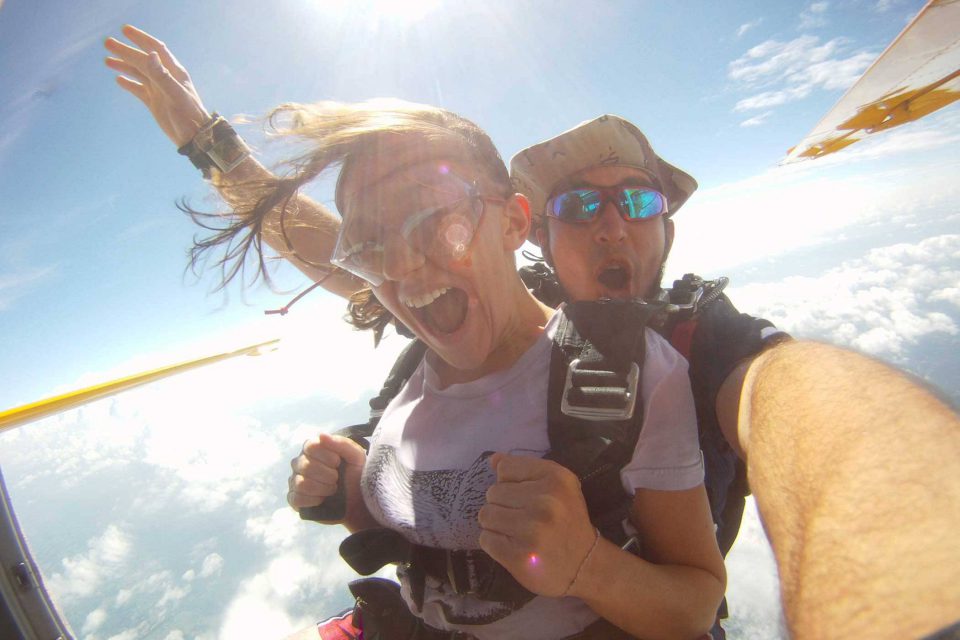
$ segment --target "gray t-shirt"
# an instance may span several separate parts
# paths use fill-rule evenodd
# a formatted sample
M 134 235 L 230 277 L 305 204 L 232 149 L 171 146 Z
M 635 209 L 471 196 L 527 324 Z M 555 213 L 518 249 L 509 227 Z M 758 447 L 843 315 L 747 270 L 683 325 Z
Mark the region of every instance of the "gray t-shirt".
M 434 370 L 424 361 L 386 410 L 373 436 L 362 482 L 363 497 L 371 513 L 382 525 L 399 531 L 416 544 L 450 549 L 478 549 L 480 529 L 476 515 L 485 502 L 485 492 L 496 480 L 485 451 L 542 457 L 549 449 L 547 430 L 547 393 L 550 352 L 558 315 L 553 316 L 542 336 L 511 368 L 468 383 L 440 388 Z M 685 361 L 662 337 L 647 328 L 645 337 L 647 350 L 641 385 L 644 402 L 644 424 L 633 458 L 621 472 L 622 484 L 631 496 L 636 489 L 683 490 L 703 483 L 703 465 L 699 448 L 695 413 Z M 416 611 L 403 571 L 398 571 L 404 597 L 411 610 L 435 628 L 463 630 L 483 640 L 516 638 L 549 640 L 575 634 L 599 617 L 580 599 L 536 597 L 519 608 L 453 593 L 446 584 L 427 578 L 423 611 Z

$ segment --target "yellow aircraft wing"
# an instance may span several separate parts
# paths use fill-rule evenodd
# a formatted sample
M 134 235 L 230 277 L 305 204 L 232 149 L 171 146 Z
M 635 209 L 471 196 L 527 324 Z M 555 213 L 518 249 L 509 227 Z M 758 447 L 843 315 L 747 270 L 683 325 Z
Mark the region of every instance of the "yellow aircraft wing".
M 828 155 L 848 146 L 873 133 L 886 130 L 921 118 L 960 99 L 960 0 L 931 0 L 853 86 L 802 141 L 788 152 L 783 164 Z
M 267 351 L 275 349 L 280 340 L 276 339 L 235 350 L 177 363 L 115 379 L 0 412 L 0 432 L 17 427 L 25 423 L 45 417 L 65 410 L 173 375 L 242 355 L 259 355 Z

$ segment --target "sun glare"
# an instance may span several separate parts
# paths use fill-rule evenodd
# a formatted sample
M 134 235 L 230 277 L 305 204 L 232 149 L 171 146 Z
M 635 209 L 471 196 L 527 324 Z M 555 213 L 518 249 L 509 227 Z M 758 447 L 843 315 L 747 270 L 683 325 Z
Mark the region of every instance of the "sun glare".
M 415 24 L 440 7 L 444 0 L 320 0 L 318 4 L 322 10 L 340 13 L 350 13 L 364 15 L 374 20 L 392 23 L 397 25 L 404 26 Z

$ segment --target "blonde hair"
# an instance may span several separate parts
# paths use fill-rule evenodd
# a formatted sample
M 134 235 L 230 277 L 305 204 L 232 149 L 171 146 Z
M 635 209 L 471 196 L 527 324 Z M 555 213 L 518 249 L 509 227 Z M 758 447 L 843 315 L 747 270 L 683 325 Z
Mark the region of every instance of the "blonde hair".
M 265 116 L 265 128 L 272 135 L 306 148 L 281 164 L 282 172 L 276 179 L 239 185 L 238 191 L 242 196 L 231 200 L 233 214 L 228 216 L 194 210 L 183 200 L 177 206 L 191 215 L 196 223 L 211 232 L 206 237 L 196 238 L 190 252 L 190 267 L 196 272 L 214 250 L 221 252 L 213 264 L 221 270 L 220 290 L 238 275 L 245 281 L 248 258 L 252 253 L 256 259 L 256 269 L 250 284 L 261 278 L 271 284 L 260 238 L 269 213 L 279 208 L 279 231 L 292 255 L 297 253 L 285 236 L 284 220 L 298 191 L 329 169 L 337 167 L 341 179 L 359 159 L 375 156 L 388 144 L 410 140 L 418 144 L 437 145 L 449 153 L 451 149 L 461 151 L 464 158 L 477 164 L 483 173 L 506 195 L 512 192 L 508 170 L 489 136 L 474 123 L 448 110 L 401 100 L 380 98 L 358 103 L 321 102 L 309 105 L 289 103 L 278 106 Z M 370 292 L 351 299 L 348 320 L 356 327 L 382 329 L 386 312 Z M 338 179 L 337 206 L 342 205 Z

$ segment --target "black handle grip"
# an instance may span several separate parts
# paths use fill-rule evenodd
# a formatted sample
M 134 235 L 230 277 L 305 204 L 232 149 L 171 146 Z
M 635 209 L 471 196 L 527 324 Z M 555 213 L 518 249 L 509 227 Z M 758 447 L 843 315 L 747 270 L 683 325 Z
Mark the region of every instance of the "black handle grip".
M 346 461 L 340 460 L 338 485 L 334 494 L 328 497 L 319 505 L 312 507 L 302 507 L 299 511 L 300 519 L 305 520 L 323 522 L 340 522 L 346 517 L 346 485 L 344 481 L 346 472 Z

